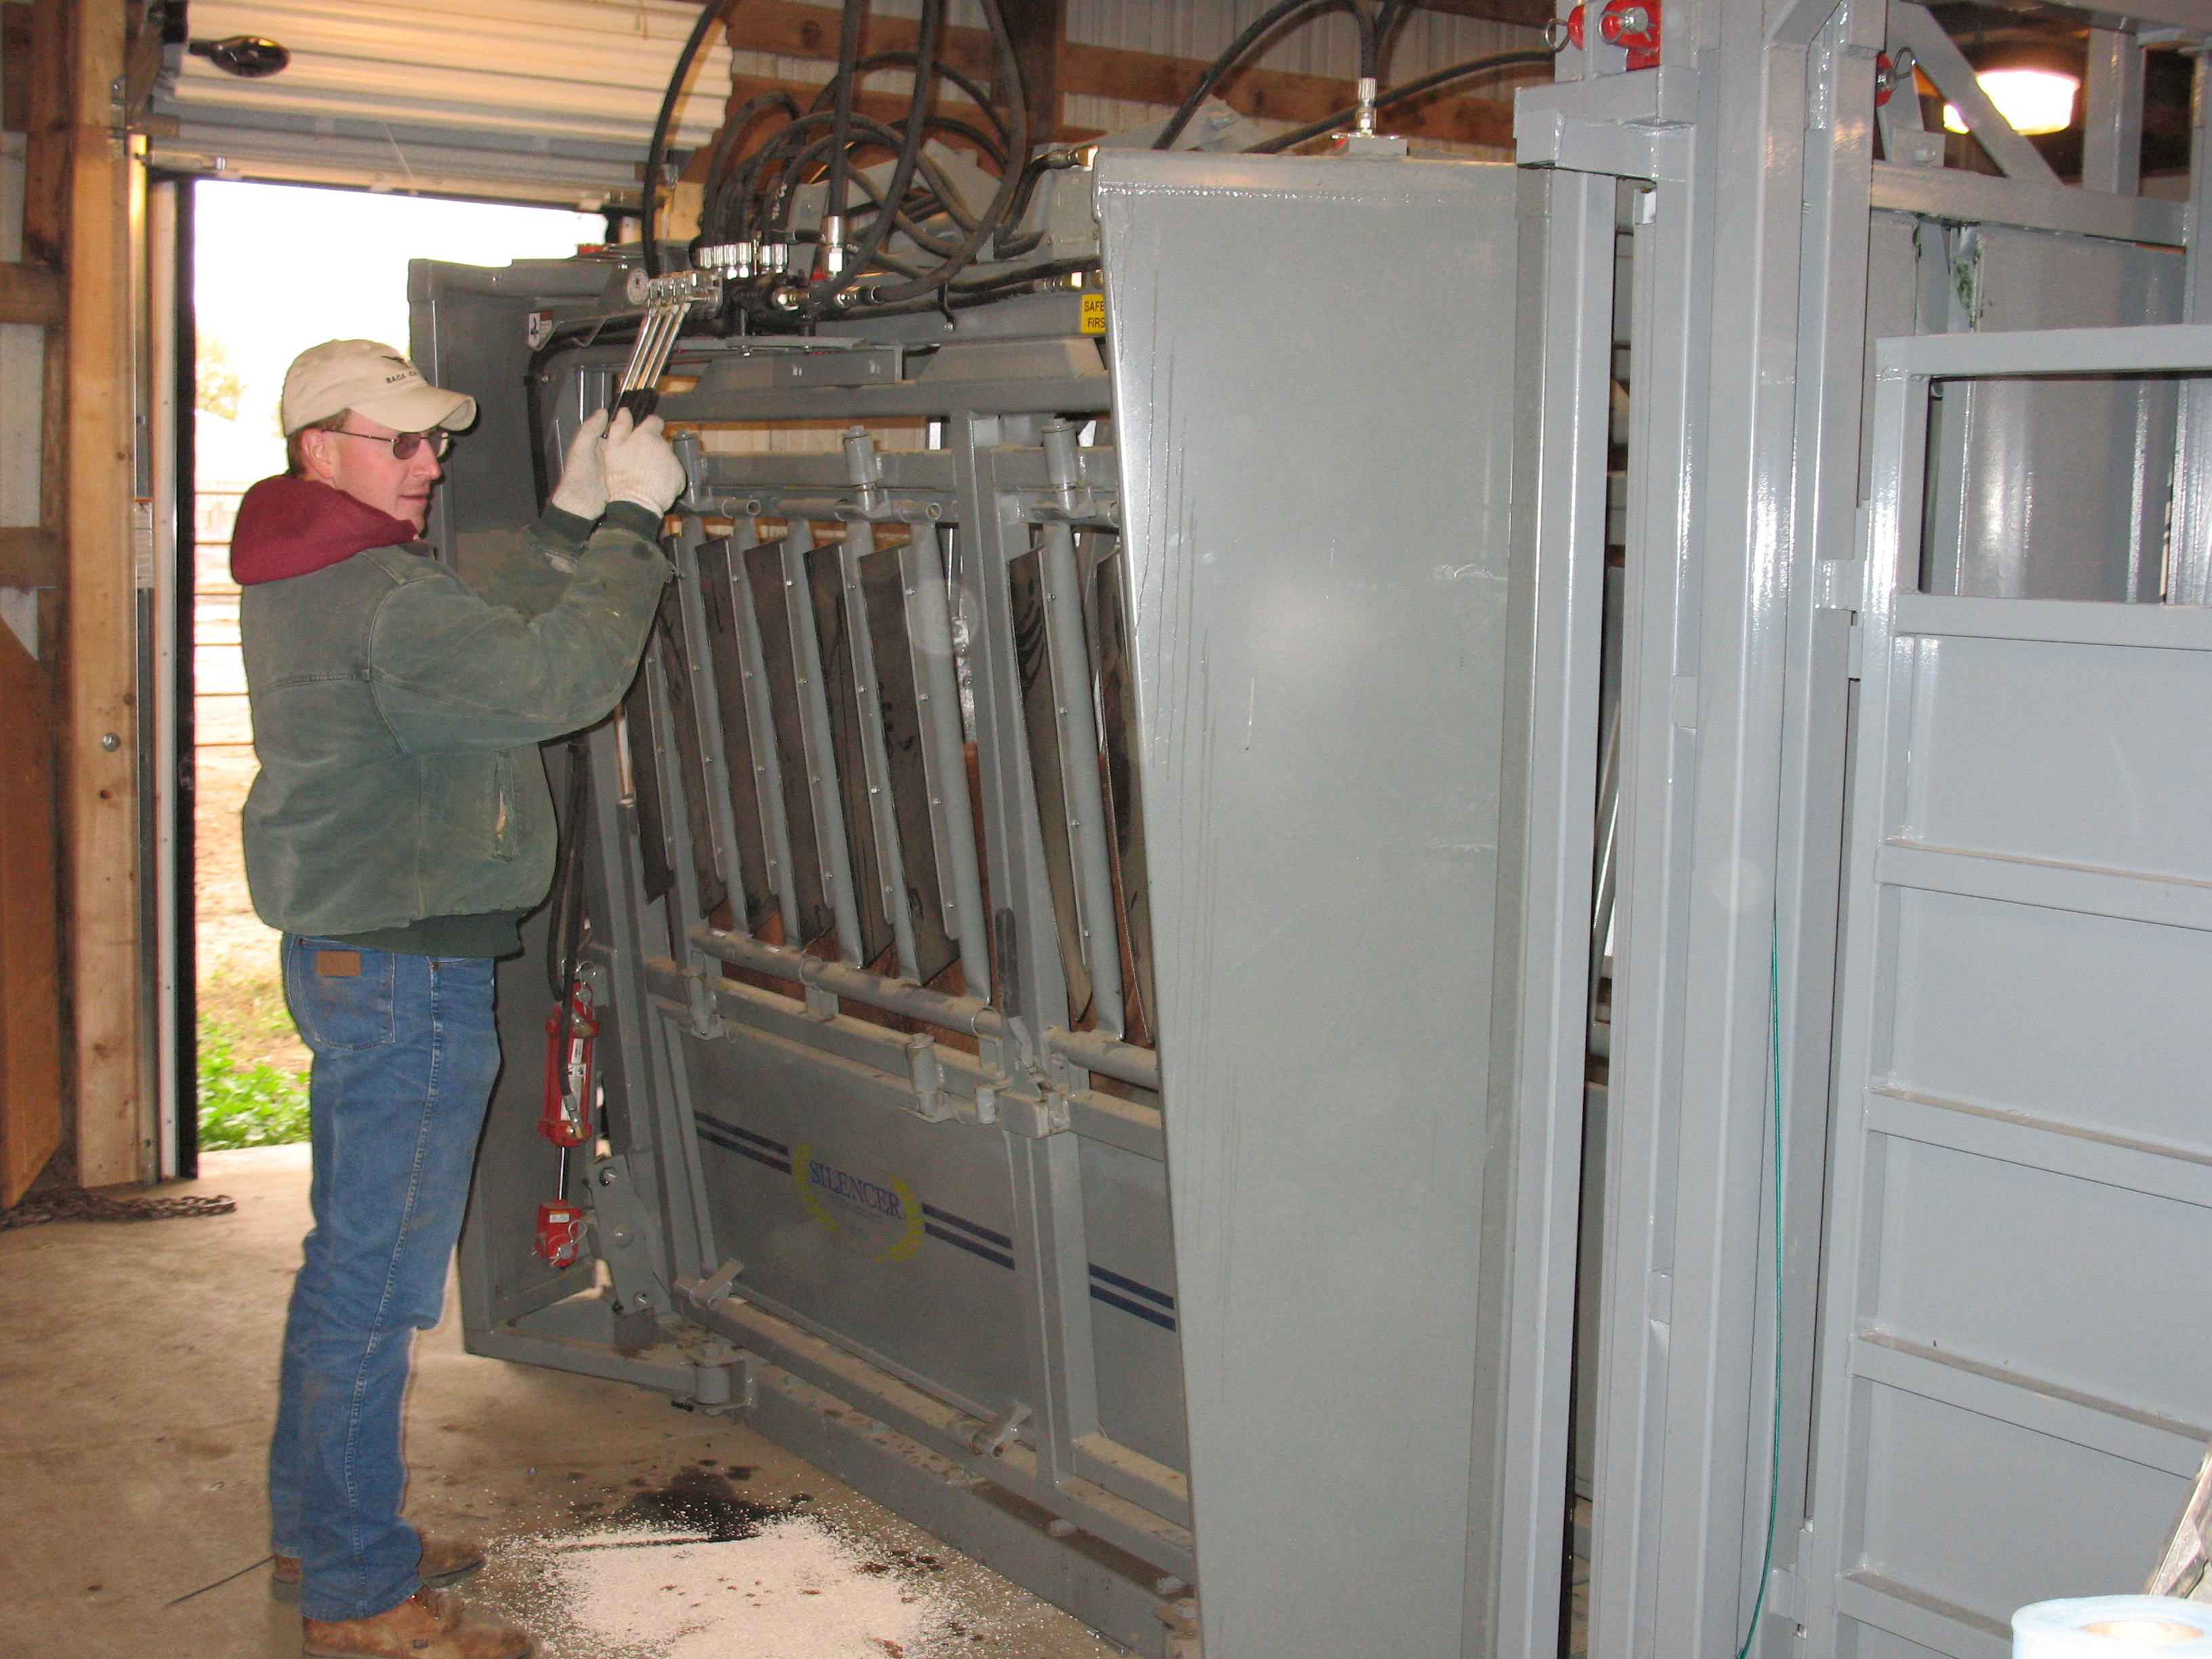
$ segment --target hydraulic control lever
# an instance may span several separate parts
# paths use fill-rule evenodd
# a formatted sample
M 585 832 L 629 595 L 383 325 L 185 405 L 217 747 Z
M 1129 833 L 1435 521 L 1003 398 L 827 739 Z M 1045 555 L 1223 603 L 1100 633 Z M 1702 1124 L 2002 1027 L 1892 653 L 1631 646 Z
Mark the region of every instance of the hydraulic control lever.
M 720 302 L 722 283 L 720 274 L 712 271 L 688 270 L 650 277 L 641 269 L 631 271 L 626 293 L 630 303 L 645 307 L 645 314 L 619 384 L 614 410 L 628 410 L 640 422 L 654 411 L 658 398 L 657 386 L 684 325 L 695 306 L 711 309 Z

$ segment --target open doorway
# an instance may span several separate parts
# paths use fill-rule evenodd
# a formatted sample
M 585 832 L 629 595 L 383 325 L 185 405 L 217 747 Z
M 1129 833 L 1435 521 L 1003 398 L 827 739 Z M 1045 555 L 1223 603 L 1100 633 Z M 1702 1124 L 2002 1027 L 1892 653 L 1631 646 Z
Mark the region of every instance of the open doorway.
M 368 337 L 409 349 L 408 263 L 416 258 L 496 266 L 520 258 L 565 257 L 605 234 L 601 216 L 547 209 L 241 182 L 201 181 L 193 187 L 191 278 L 196 356 L 193 404 L 193 594 L 185 617 L 192 656 L 193 880 L 198 1145 L 213 1149 L 306 1139 L 307 1056 L 285 1011 L 277 970 L 276 935 L 254 915 L 240 861 L 240 811 L 257 771 L 239 636 L 239 590 L 229 576 L 229 538 L 239 500 L 250 484 L 283 468 L 283 442 L 277 412 L 284 370 L 301 349 L 332 337 Z

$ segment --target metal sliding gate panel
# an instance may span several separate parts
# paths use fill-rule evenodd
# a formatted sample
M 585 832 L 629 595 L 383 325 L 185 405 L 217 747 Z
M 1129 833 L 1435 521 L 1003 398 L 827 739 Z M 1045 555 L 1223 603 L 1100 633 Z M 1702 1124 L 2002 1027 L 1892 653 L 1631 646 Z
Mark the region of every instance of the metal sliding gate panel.
M 1921 592 L 1932 385 L 1967 379 L 2203 373 L 2212 367 L 2212 328 L 2161 326 L 1886 340 L 1878 346 L 1870 560 L 1861 611 L 1863 685 L 1848 878 L 1808 1623 L 1816 1653 L 2000 1659 L 2014 1607 L 2045 1598 L 2132 1589 L 2151 1565 L 2212 1426 L 2212 1358 L 2190 1293 L 2212 1270 L 2212 1135 L 2203 1108 L 2212 1049 L 2212 610 L 2144 604 L 1959 597 Z
M 1480 1345 L 1502 1351 L 1504 1332 L 1480 1327 L 1480 1291 L 1509 1253 L 1482 1249 L 1486 1149 L 1509 1143 L 1491 1115 L 1504 1067 L 1492 1037 L 1505 692 L 1515 368 L 1516 173 L 1506 167 L 1102 152 L 1098 188 L 1134 610 L 1137 692 L 1193 1486 L 1208 1659 L 1334 1659 L 1360 1652 L 1416 1658 L 1489 1650 L 1464 1620 L 1470 1492 L 1487 1502 L 1497 1478 L 1492 1426 L 1474 1422 Z
M 714 1283 L 679 1286 L 688 1316 L 1106 1546 L 1122 1582 L 1194 1579 L 1183 1475 L 1176 1306 L 1146 990 L 1151 971 L 1129 764 L 1112 451 L 1078 446 L 1079 428 L 1107 409 L 1107 380 L 1094 342 L 1081 338 L 943 347 L 921 382 L 778 392 L 773 356 L 715 364 L 670 416 L 706 423 L 828 416 L 854 422 L 837 453 L 701 456 L 675 599 L 628 714 L 632 767 L 647 755 L 666 872 L 644 884 L 668 950 L 661 1007 L 701 1159 L 707 1224 L 727 1265 Z M 1059 1595 L 1119 1639 L 1157 1646 L 1167 1630 L 1150 1612 Z M 943 448 L 879 453 L 870 418 L 910 428 L 917 413 L 943 424 Z

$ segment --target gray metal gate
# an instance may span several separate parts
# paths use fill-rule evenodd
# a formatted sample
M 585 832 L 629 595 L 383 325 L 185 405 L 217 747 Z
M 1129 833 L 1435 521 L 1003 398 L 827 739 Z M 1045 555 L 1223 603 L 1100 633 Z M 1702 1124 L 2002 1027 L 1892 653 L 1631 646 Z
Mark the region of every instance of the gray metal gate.
M 2041 1598 L 2132 1589 L 2151 1565 L 2212 1425 L 2212 1358 L 2197 1291 L 2212 1272 L 2212 1119 L 2204 1109 L 2212 1037 L 2212 610 L 2160 605 L 1965 597 L 1921 591 L 1931 465 L 1931 389 L 1947 381 L 2212 370 L 2212 327 L 2154 326 L 1884 340 L 1878 350 L 1870 550 L 1859 611 L 1863 672 L 1849 862 L 1805 1623 L 1815 1653 L 2000 1659 L 2014 1607 Z
M 513 1066 L 491 1112 L 463 1267 L 473 1350 L 631 1380 L 749 1421 L 1142 1653 L 1253 1659 L 1551 1651 L 1559 1633 L 1576 1154 L 1579 1151 L 1613 187 L 1610 179 L 1536 183 L 1496 164 L 1106 153 L 1097 162 L 1103 292 L 1030 294 L 957 314 L 856 319 L 841 337 L 689 339 L 663 414 L 697 431 L 663 616 L 619 721 L 592 734 L 584 884 L 604 1096 L 601 1135 L 565 1166 L 536 1135 L 538 1077 Z M 621 348 L 599 343 L 533 360 L 543 453 L 607 396 Z M 591 1260 L 556 1271 L 529 1250 L 534 1206 L 553 1197 L 592 1211 Z M 538 963 L 502 975 L 510 1055 L 543 1043 Z M 489 498 L 455 542 L 464 559 L 520 515 Z M 520 374 L 456 380 L 519 425 Z

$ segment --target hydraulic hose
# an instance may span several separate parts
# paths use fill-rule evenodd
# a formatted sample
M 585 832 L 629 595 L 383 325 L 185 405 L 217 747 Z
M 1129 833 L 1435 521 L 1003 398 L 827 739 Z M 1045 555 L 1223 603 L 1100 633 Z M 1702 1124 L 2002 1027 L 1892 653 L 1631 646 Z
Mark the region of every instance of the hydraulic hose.
M 650 143 L 641 195 L 643 266 L 650 276 L 661 274 L 654 224 L 659 173 L 665 161 L 668 137 L 684 83 L 706 38 L 735 0 L 704 0 L 700 15 L 682 48 L 659 108 Z
M 832 303 L 876 258 L 895 225 L 897 204 L 904 199 L 920 159 L 927 105 L 933 94 L 935 52 L 943 19 L 944 0 L 923 0 L 918 27 L 913 88 L 908 114 L 892 173 L 883 192 L 883 204 L 872 221 L 866 238 L 854 251 L 848 267 L 830 272 L 810 291 L 809 302 L 817 307 Z M 840 107 L 848 110 L 857 84 L 858 74 L 841 66 Z M 833 182 L 832 198 L 842 215 L 842 196 Z M 844 149 L 841 142 L 836 155 L 840 166 L 843 161 Z
M 1258 41 L 1290 17 L 1301 12 L 1350 4 L 1353 0 L 1279 0 L 1244 28 L 1210 64 L 1152 145 L 1154 149 L 1169 150 L 1215 86 Z
M 797 100 L 788 92 L 777 88 L 755 95 L 726 120 L 709 161 L 702 188 L 702 240 L 708 242 L 726 240 L 721 215 L 721 205 L 736 145 L 754 120 L 769 109 L 781 105 L 795 120 L 802 112 Z
M 987 94 L 975 81 L 953 65 L 940 60 L 936 64 L 933 74 L 958 88 L 994 121 L 1002 143 L 1007 134 L 1006 125 Z M 901 50 L 888 50 L 869 54 L 855 63 L 854 73 L 863 76 L 876 69 L 917 63 L 917 52 Z M 835 80 L 818 89 L 810 108 L 819 111 L 835 93 Z
M 864 15 L 862 8 L 848 0 L 842 13 L 830 161 L 826 188 L 823 223 L 833 242 L 841 239 L 850 167 L 849 149 L 856 84 L 852 67 L 858 59 L 860 28 Z
M 930 276 L 878 292 L 879 301 L 892 304 L 927 293 L 932 288 L 949 283 L 969 264 L 1004 221 L 1025 167 L 1015 163 L 1028 154 L 1030 121 L 1023 77 L 999 0 L 982 0 L 982 8 L 994 42 L 997 62 L 1005 67 L 1003 85 L 1010 121 L 1006 145 L 1007 164 L 1003 167 L 993 200 L 953 255 L 944 261 Z

